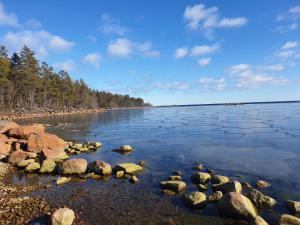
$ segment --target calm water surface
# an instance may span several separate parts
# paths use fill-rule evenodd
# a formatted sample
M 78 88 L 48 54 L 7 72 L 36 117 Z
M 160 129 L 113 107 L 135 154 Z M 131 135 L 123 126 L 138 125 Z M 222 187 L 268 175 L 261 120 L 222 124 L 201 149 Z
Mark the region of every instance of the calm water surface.
M 276 198 L 279 202 L 273 211 L 265 211 L 261 213 L 272 225 L 279 213 L 285 212 L 282 202 L 287 199 L 300 200 L 300 104 L 266 104 L 264 105 L 217 106 L 181 107 L 122 110 L 116 110 L 95 114 L 50 118 L 41 118 L 21 122 L 28 123 L 38 122 L 53 125 L 46 130 L 58 135 L 66 140 L 91 141 L 100 141 L 104 144 L 100 151 L 89 154 L 82 154 L 77 156 L 91 161 L 101 159 L 113 165 L 120 162 L 137 162 L 144 159 L 147 163 L 146 171 L 139 176 L 141 183 L 133 185 L 124 180 L 112 177 L 101 181 L 90 180 L 75 182 L 35 193 L 44 197 L 55 206 L 66 205 L 73 208 L 87 224 L 225 224 L 229 221 L 219 220 L 215 205 L 209 205 L 203 210 L 189 210 L 182 204 L 180 196 L 168 197 L 161 194 L 159 188 L 159 182 L 167 178 L 172 171 L 179 170 L 183 172 L 184 179 L 188 184 L 188 190 L 198 190 L 189 180 L 193 172 L 192 168 L 194 162 L 199 161 L 219 174 L 226 175 L 232 178 L 253 183 L 258 179 L 268 180 L 273 186 L 263 192 Z M 15 182 L 36 182 L 45 183 L 55 178 L 44 176 L 27 176 L 21 173 L 11 178 Z M 110 150 L 124 144 L 131 144 L 135 149 L 132 154 L 124 156 Z

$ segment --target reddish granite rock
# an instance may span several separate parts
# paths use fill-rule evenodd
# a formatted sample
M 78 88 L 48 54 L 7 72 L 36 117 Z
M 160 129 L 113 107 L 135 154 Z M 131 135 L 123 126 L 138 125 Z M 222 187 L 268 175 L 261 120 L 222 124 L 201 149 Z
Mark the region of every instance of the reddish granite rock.
M 46 133 L 42 133 L 34 134 L 35 133 L 31 134 L 30 135 L 28 139 L 28 151 L 32 152 L 39 153 L 44 149 L 48 149 L 63 150 L 67 147 L 68 147 L 68 143 L 66 142 L 62 139 L 53 134 Z
M 14 152 L 10 154 L 8 161 L 13 164 L 17 164 L 22 161 L 26 159 L 28 157 L 29 157 L 30 154 L 27 152 L 20 150 L 18 151 L 14 151 Z
M 59 161 L 66 159 L 68 159 L 69 158 L 65 151 L 61 149 L 53 149 L 45 148 L 47 149 L 43 149 L 42 152 L 43 157 L 48 160 Z
M 0 155 L 2 155 L 7 156 L 11 150 L 11 145 L 1 142 L 0 143 Z
M 44 133 L 45 129 L 45 127 L 39 124 L 32 124 L 34 125 L 21 126 L 14 128 L 10 129 L 9 132 L 9 136 L 14 137 L 27 139 L 29 136 L 31 134 L 36 133 L 34 134 L 40 133 Z
M 4 142 L 8 139 L 6 135 L 5 134 L 1 134 L 0 132 L 0 141 L 3 142 Z
M 1 120 L 0 123 L 0 134 L 6 133 L 8 131 L 13 128 L 17 128 L 19 125 L 14 122 L 5 120 Z
M 63 169 L 63 174 L 81 174 L 86 172 L 87 168 L 87 161 L 84 159 L 77 158 L 75 159 L 70 159 L 64 162 L 62 167 Z

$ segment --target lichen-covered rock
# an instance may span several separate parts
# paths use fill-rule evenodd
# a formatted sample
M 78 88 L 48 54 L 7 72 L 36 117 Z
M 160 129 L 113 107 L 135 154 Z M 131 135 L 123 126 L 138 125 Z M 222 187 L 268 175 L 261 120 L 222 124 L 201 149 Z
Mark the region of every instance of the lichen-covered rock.
M 196 192 L 192 192 L 185 194 L 183 200 L 186 205 L 192 208 L 200 208 L 204 206 L 205 206 L 206 202 L 206 196 L 205 194 L 201 192 L 195 191 Z
M 229 181 L 231 182 L 227 182 L 222 184 L 214 184 L 212 185 L 212 189 L 215 191 L 222 191 L 224 193 L 232 192 L 241 193 L 242 189 L 241 183 L 237 181 Z
M 259 188 L 266 188 L 270 186 L 271 184 L 263 180 L 259 180 L 256 182 L 256 186 Z
M 75 218 L 75 214 L 74 214 L 73 210 L 72 210 L 68 208 L 61 208 L 57 210 L 52 214 L 51 219 L 52 225 L 72 225 Z
M 132 163 L 120 163 L 115 166 L 114 171 L 120 171 L 120 170 L 125 172 L 126 173 L 131 174 L 135 174 L 143 170 L 143 169 L 144 168 L 139 165 Z
M 140 181 L 139 180 L 136 175 L 132 175 L 134 176 L 131 176 L 130 180 L 128 180 L 132 183 L 136 183 Z
M 213 194 L 208 197 L 208 202 L 216 202 L 220 200 L 223 196 L 223 193 L 220 191 L 215 191 Z
M 203 192 L 208 190 L 208 185 L 206 184 L 199 184 L 197 185 L 199 190 L 199 191 Z
M 28 156 L 29 158 L 29 153 L 21 150 L 17 151 L 15 151 L 10 154 L 8 161 L 13 164 L 17 164 L 22 161 L 26 159 Z
M 56 166 L 55 162 L 51 160 L 44 160 L 42 163 L 42 165 L 39 172 L 42 173 L 49 173 L 53 172 Z
M 126 152 L 132 151 L 133 149 L 133 147 L 129 145 L 124 145 L 119 147 L 119 151 Z
M 257 207 L 262 208 L 271 208 L 276 204 L 276 200 L 270 197 L 263 194 L 257 190 L 253 188 L 245 188 L 244 191 L 244 195 L 250 199 Z
M 33 160 L 35 159 L 28 159 L 24 160 L 18 163 L 17 166 L 20 167 L 25 167 L 29 164 L 35 161 Z
M 285 214 L 281 215 L 281 216 L 279 220 L 279 225 L 300 225 L 300 218 L 290 215 L 286 214 Z
M 177 181 L 181 181 L 182 180 L 181 176 L 175 175 L 171 175 L 173 176 L 169 176 L 168 179 L 169 180 Z
M 163 181 L 161 182 L 160 183 L 160 187 L 163 189 L 168 189 L 173 191 L 178 192 L 182 191 L 186 189 L 186 183 L 182 181 Z
M 56 185 L 61 185 L 66 183 L 70 181 L 72 179 L 68 177 L 59 177 L 56 181 Z
M 216 184 L 223 184 L 229 182 L 229 178 L 225 176 L 218 175 L 214 175 L 211 180 L 211 183 Z
M 269 225 L 262 217 L 258 216 L 257 216 L 250 221 L 250 225 Z
M 225 216 L 243 218 L 249 219 L 251 218 L 255 218 L 257 215 L 257 211 L 256 209 L 250 200 L 245 196 L 241 194 L 234 192 L 230 192 L 226 194 L 225 194 L 218 203 L 218 208 L 221 214 Z
M 35 133 L 35 134 L 42 133 L 45 131 L 45 127 L 39 124 L 32 124 L 34 125 L 20 126 L 16 127 L 9 130 L 9 136 L 19 138 L 28 139 L 29 135 Z
M 45 149 L 52 149 L 59 150 L 63 151 L 67 146 L 68 148 L 68 143 L 64 141 L 64 140 L 53 134 L 45 133 L 36 133 L 38 134 L 32 133 L 34 134 L 30 134 L 28 140 L 28 151 L 38 153 Z
M 124 177 L 125 173 L 126 172 L 119 170 L 121 171 L 117 171 L 116 170 L 115 175 L 116 178 L 120 178 Z
M 198 184 L 202 183 L 203 184 L 209 182 L 211 178 L 211 175 L 209 173 L 200 172 L 193 174 L 191 177 L 192 182 Z
M 286 205 L 287 210 L 289 210 L 289 212 L 298 217 L 300 217 L 300 201 L 293 201 L 289 200 L 285 202 L 285 207 Z
M 108 175 L 112 173 L 112 169 L 111 165 L 105 162 L 100 160 L 97 160 L 89 164 L 89 171 L 97 174 L 104 175 Z
M 40 169 L 40 164 L 37 162 L 32 162 L 28 164 L 25 169 L 26 172 L 34 172 Z
M 82 174 L 86 172 L 87 168 L 87 161 L 84 159 L 77 158 L 75 159 L 70 159 L 65 161 L 62 166 L 63 174 Z

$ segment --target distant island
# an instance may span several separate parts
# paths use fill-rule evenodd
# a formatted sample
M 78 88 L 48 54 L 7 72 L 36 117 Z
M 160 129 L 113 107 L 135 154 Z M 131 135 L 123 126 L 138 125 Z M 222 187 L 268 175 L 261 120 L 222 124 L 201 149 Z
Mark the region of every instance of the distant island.
M 83 79 L 77 80 L 73 80 L 68 72 L 62 70 L 57 73 L 45 62 L 40 62 L 35 56 L 35 52 L 26 46 L 21 49 L 20 53 L 13 53 L 9 58 L 8 52 L 5 46 L 0 46 L 0 112 L 10 114 L 48 112 L 52 113 L 64 111 L 62 112 L 81 110 L 90 110 L 112 108 L 117 108 L 140 107 L 149 106 L 149 104 L 145 104 L 143 98 L 134 98 L 127 95 L 114 94 L 103 91 L 93 90 L 85 83 Z

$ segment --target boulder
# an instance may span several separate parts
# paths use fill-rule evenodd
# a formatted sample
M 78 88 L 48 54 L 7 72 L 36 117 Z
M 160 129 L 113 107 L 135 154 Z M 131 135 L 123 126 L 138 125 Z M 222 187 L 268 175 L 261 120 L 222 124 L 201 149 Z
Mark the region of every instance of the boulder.
M 0 133 L 0 142 L 6 142 L 8 138 L 5 134 Z M 0 119 L 0 121 L 1 121 L 1 120 Z
M 177 192 L 178 192 L 182 191 L 186 189 L 186 183 L 182 181 L 162 181 L 161 183 L 160 181 L 160 186 L 162 189 L 166 189 L 171 190 Z
M 24 160 L 28 157 L 29 157 L 29 156 L 28 152 L 27 152 L 20 150 L 19 151 L 15 151 L 10 154 L 8 161 L 13 164 L 18 164 L 20 162 Z
M 169 176 L 168 179 L 169 180 L 177 181 L 181 181 L 182 180 L 181 176 L 176 175 L 178 176 L 174 175 L 171 175 L 173 176 Z
M 119 151 L 124 152 L 128 152 L 133 150 L 132 146 L 128 145 L 124 145 L 119 147 Z
M 237 181 L 231 181 L 226 183 L 220 184 L 214 184 L 212 185 L 212 189 L 215 191 L 222 191 L 224 193 L 232 192 L 241 193 L 242 189 L 241 183 Z
M 11 150 L 11 145 L 0 141 L 0 155 L 4 155 L 5 156 L 9 155 L 9 154 Z
M 5 133 L 11 129 L 16 128 L 19 126 L 19 125 L 14 122 L 6 120 L 0 120 L 0 134 L 1 134 Z
M 59 161 L 64 160 L 69 158 L 69 157 L 64 150 L 58 149 L 50 149 L 46 148 L 48 149 L 43 149 L 42 152 L 43 157 L 48 160 Z
M 225 216 L 250 219 L 250 218 L 254 218 L 258 215 L 256 209 L 250 200 L 245 196 L 239 193 L 234 192 L 230 192 L 226 194 L 225 194 L 218 203 L 218 209 L 221 214 Z
M 52 225 L 72 225 L 75 218 L 75 214 L 74 213 L 71 209 L 67 208 L 61 208 L 57 210 L 52 214 L 51 219 Z
M 40 164 L 37 162 L 32 162 L 28 164 L 25 169 L 26 172 L 34 172 L 40 169 Z
M 285 205 L 287 209 L 288 210 L 294 215 L 298 217 L 300 217 L 300 201 L 293 201 L 289 200 L 285 202 Z
M 216 202 L 220 200 L 223 196 L 223 193 L 220 191 L 215 191 L 213 194 L 208 197 L 208 202 Z
M 34 134 L 30 134 L 28 140 L 28 151 L 38 153 L 40 153 L 42 150 L 47 149 L 64 150 L 67 146 L 68 148 L 68 143 L 66 142 L 62 139 L 53 134 L 45 133 L 37 133 L 39 134 L 32 133 Z
M 256 186 L 259 188 L 266 188 L 270 186 L 271 184 L 263 180 L 259 180 L 256 182 Z
M 71 179 L 72 178 L 64 177 L 59 177 L 56 181 L 56 185 L 61 185 L 66 183 L 70 181 Z
M 193 169 L 198 170 L 199 170 L 199 171 L 203 169 L 203 165 L 199 163 L 196 163 L 193 167 Z
M 139 165 L 132 163 L 120 163 L 122 164 L 117 164 L 114 169 L 114 171 L 121 171 L 119 170 L 123 171 L 128 174 L 135 174 L 142 171 L 143 169 L 144 168 Z
M 32 124 L 34 125 L 21 126 L 14 128 L 10 129 L 9 132 L 9 136 L 13 137 L 20 138 L 28 139 L 29 135 L 35 133 L 35 134 L 39 133 L 43 133 L 45 131 L 45 127 L 39 124 Z
M 206 202 L 206 195 L 204 193 L 197 191 L 193 192 L 192 192 L 185 194 L 183 200 L 185 204 L 189 207 L 194 208 L 200 208 L 204 206 L 205 206 Z
M 70 159 L 65 161 L 62 166 L 63 174 L 82 174 L 86 172 L 87 168 L 87 161 L 84 159 L 77 158 L 75 159 Z
M 214 184 L 223 184 L 229 182 L 229 178 L 225 176 L 218 175 L 214 175 L 211 180 L 211 183 Z
M 42 165 L 39 172 L 42 173 L 49 173 L 53 172 L 53 169 L 54 171 L 56 165 L 54 161 L 50 160 L 44 160 L 42 163 Z
M 100 160 L 97 160 L 89 164 L 89 171 L 94 173 L 97 174 L 104 175 L 108 175 L 112 173 L 112 169 L 111 165 L 105 162 Z
M 20 167 L 25 167 L 29 164 L 35 161 L 33 160 L 35 159 L 27 159 L 25 160 L 24 160 L 20 162 L 17 164 L 19 168 Z
M 250 221 L 250 225 L 269 225 L 262 217 L 258 216 L 257 216 Z
M 192 175 L 191 178 L 192 182 L 197 184 L 201 183 L 203 184 L 209 182 L 211 178 L 211 175 L 209 173 L 199 172 L 197 173 Z
M 262 208 L 271 208 L 277 203 L 276 200 L 270 197 L 263 194 L 257 190 L 253 188 L 245 188 L 244 191 L 244 195 L 250 199 L 257 207 Z
M 300 225 L 300 218 L 298 218 L 294 216 L 286 214 L 282 214 L 284 215 L 281 215 L 279 221 L 279 225 Z
M 119 170 L 121 171 L 116 171 L 115 173 L 115 177 L 118 178 L 124 177 L 125 173 L 126 172 Z
M 140 181 L 139 180 L 136 175 L 132 175 L 134 176 L 131 176 L 130 180 L 128 180 L 132 183 L 136 183 Z
M 198 184 L 197 187 L 198 185 L 198 190 L 202 192 L 209 190 L 208 189 L 208 185 L 206 184 Z

